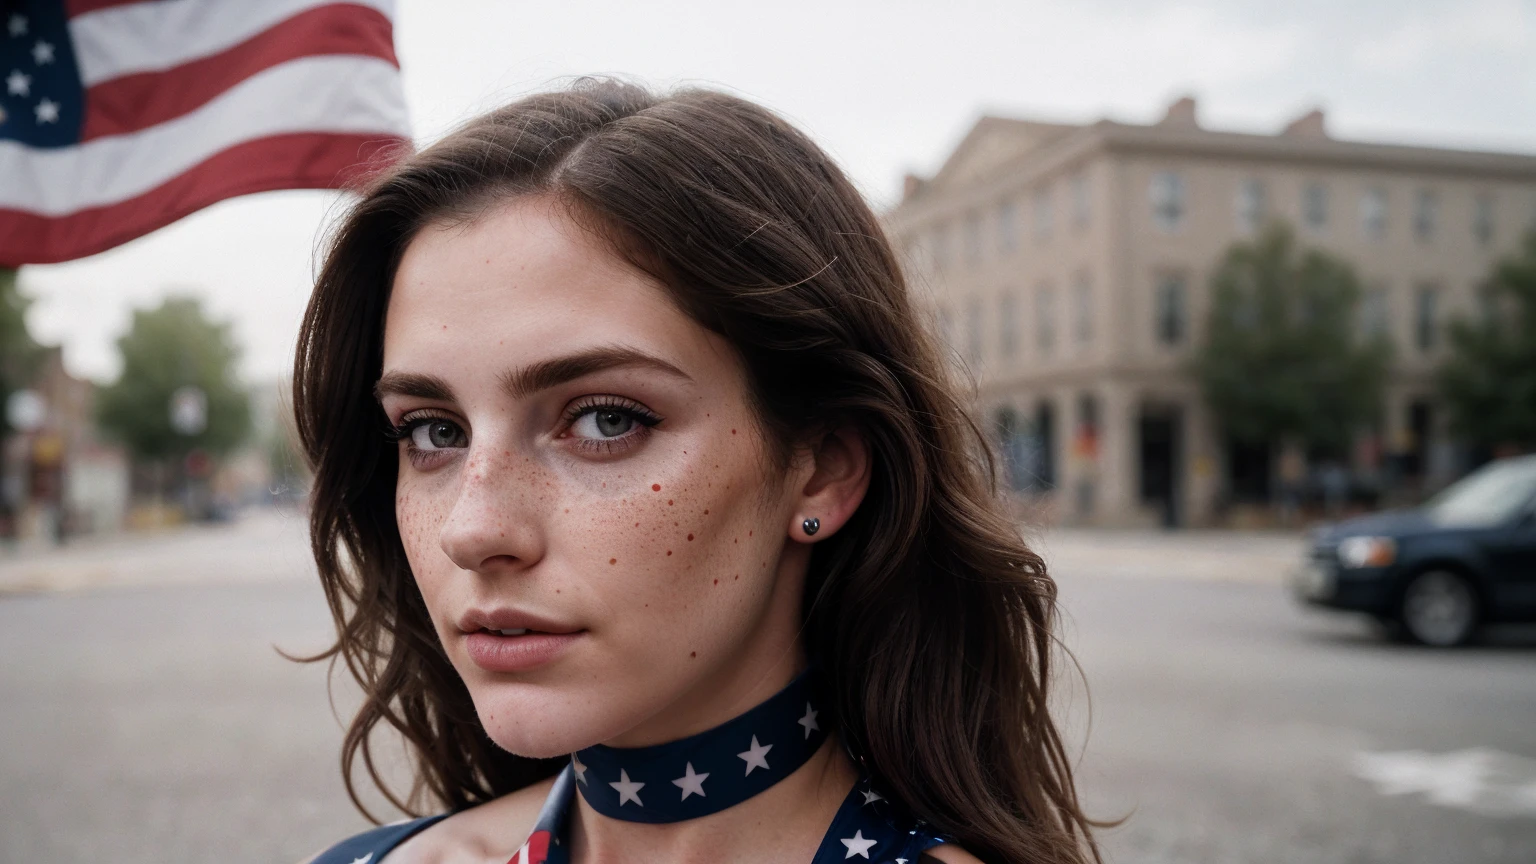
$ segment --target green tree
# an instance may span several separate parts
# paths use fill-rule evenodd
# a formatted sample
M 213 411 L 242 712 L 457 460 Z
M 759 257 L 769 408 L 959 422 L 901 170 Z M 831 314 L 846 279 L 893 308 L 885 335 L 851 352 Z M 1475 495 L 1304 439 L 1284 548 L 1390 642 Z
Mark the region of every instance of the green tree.
M 1379 416 L 1392 348 L 1384 337 L 1361 337 L 1356 319 L 1362 290 L 1350 264 L 1320 251 L 1300 249 L 1289 227 L 1274 223 L 1253 241 L 1234 244 L 1226 252 L 1211 281 L 1212 306 L 1205 327 L 1205 338 L 1193 361 L 1193 370 L 1221 428 L 1237 442 L 1256 445 L 1285 442 L 1324 452 L 1343 453 L 1356 430 Z
M 217 455 L 226 453 L 242 442 L 251 427 L 248 393 L 235 381 L 235 364 L 238 354 L 227 324 L 210 321 L 196 298 L 169 298 L 156 308 L 135 310 L 129 332 L 117 341 L 124 365 L 119 380 L 101 390 L 97 400 L 98 420 L 103 429 L 123 442 L 137 459 L 158 460 L 181 456 L 196 448 Z M 198 387 L 206 396 L 206 424 L 200 433 L 184 435 L 173 426 L 170 407 L 174 392 L 183 387 Z
M 31 337 L 26 327 L 24 318 L 29 302 L 16 288 L 16 271 L 0 268 L 0 434 L 11 431 L 3 409 L 12 392 L 27 386 L 36 370 L 36 364 L 43 350 Z
M 1448 326 L 1450 352 L 1438 372 L 1440 389 L 1448 406 L 1453 430 L 1467 442 L 1499 450 L 1536 450 L 1536 230 L 1526 234 L 1520 252 L 1499 262 L 1481 288 L 1482 314 L 1475 317 L 1461 316 Z

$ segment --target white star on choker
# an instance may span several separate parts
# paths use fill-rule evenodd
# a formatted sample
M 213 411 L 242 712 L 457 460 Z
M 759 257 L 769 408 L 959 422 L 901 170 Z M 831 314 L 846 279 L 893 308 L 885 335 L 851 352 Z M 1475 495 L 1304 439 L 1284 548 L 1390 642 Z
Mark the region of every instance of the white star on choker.
M 573 765 L 573 769 L 576 775 L 578 783 L 586 784 L 585 772 L 587 768 L 574 753 L 572 756 Z
M 867 790 L 861 793 L 864 797 L 864 804 L 867 805 L 875 802 L 876 801 L 885 800 L 882 796 L 872 790 Z
M 609 785 L 619 792 L 621 806 L 630 801 L 634 802 L 637 806 L 644 807 L 643 803 L 639 797 L 638 793 L 646 784 L 642 782 L 635 782 L 630 780 L 627 775 L 627 771 L 621 770 L 621 776 L 620 781 L 612 782 Z
M 819 726 L 817 723 L 817 717 L 819 712 L 813 710 L 811 705 L 807 703 L 805 716 L 796 721 L 805 728 L 805 739 L 809 738 L 812 731 L 819 731 Z
M 701 774 L 696 773 L 691 763 L 686 763 L 686 771 L 685 776 L 671 781 L 682 789 L 681 800 L 686 800 L 690 794 L 696 794 L 706 798 L 702 783 L 710 776 L 708 772 Z
M 751 741 L 751 746 L 749 750 L 737 755 L 746 762 L 745 776 L 749 775 L 756 768 L 770 769 L 765 757 L 774 745 L 761 746 L 754 734 Z

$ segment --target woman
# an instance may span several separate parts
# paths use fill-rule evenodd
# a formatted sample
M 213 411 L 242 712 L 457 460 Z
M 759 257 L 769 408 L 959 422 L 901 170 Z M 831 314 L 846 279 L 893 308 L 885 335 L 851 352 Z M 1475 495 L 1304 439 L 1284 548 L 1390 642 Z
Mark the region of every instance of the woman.
M 416 787 L 396 805 L 446 807 L 446 814 L 377 829 L 322 852 L 319 862 L 912 861 L 1080 862 L 1097 856 L 1048 702 L 1055 588 L 992 494 L 989 456 L 918 317 L 880 223 L 829 157 L 778 116 L 735 97 L 697 90 L 660 98 L 629 84 L 587 81 L 488 113 L 376 178 L 336 233 L 302 328 L 294 384 L 298 428 L 314 470 L 312 545 L 340 636 L 324 657 L 342 657 L 367 696 L 345 739 L 342 764 L 349 786 L 357 758 L 383 789 L 368 740 L 380 724 L 402 732 L 414 751 Z

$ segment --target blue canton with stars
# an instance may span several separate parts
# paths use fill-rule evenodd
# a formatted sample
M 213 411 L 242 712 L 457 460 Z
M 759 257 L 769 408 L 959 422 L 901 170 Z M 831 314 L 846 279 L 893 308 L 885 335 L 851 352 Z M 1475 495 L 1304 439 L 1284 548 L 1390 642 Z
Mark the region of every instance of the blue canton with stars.
M 62 0 L 0 0 L 0 141 L 12 140 L 31 147 L 57 148 L 78 144 L 83 121 L 84 93 Z

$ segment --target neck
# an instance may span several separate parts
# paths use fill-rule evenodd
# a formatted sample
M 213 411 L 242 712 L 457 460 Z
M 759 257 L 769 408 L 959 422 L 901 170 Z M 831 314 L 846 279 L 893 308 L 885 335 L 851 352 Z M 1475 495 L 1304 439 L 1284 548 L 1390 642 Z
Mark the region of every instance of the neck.
M 572 862 L 622 863 L 666 861 L 687 864 L 710 862 L 776 862 L 812 859 L 829 824 L 857 779 L 856 768 L 835 737 L 829 737 L 807 763 L 771 788 L 735 806 L 704 817 L 666 824 L 650 824 L 613 819 L 598 813 L 578 794 L 571 813 Z

